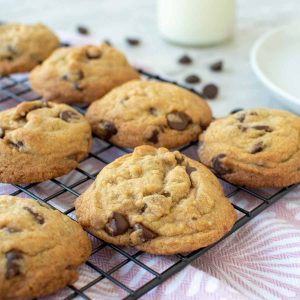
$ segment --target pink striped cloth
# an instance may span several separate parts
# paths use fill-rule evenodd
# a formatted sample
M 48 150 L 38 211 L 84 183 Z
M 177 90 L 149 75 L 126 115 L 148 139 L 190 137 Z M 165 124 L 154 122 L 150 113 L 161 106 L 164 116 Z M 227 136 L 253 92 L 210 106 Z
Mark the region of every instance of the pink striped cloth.
M 187 267 L 142 297 L 142 299 L 226 299 L 230 300 L 241 299 L 300 299 L 300 187 L 298 187 L 247 224 L 203 255 Z M 155 276 L 130 261 L 111 275 L 125 285 L 134 290 L 151 280 Z M 86 295 L 93 299 L 119 299 L 128 295 L 125 291 L 106 278 L 84 291 Z M 103 270 L 107 271 L 127 258 L 109 247 L 106 247 L 90 257 L 89 261 Z M 163 272 L 179 259 L 175 256 L 155 256 L 144 253 L 137 257 L 138 260 L 157 272 Z M 62 189 L 50 180 L 32 187 L 29 191 L 43 199 Z M 74 284 L 75 288 L 80 288 L 97 278 L 99 274 L 87 265 L 79 267 L 79 280 Z M 48 202 L 62 211 L 72 208 L 75 198 L 73 194 L 66 192 Z M 230 199 L 245 209 L 250 209 L 257 205 L 258 200 L 242 191 Z M 80 168 L 91 173 L 98 172 L 105 166 L 94 158 L 90 158 L 81 163 Z M 72 171 L 71 173 L 58 179 L 62 183 L 70 185 L 85 176 L 77 171 Z M 116 147 L 101 153 L 101 157 L 110 161 L 123 154 Z M 56 294 L 45 299 L 52 300 L 65 298 L 73 292 L 67 287 Z M 0 184 L 0 194 L 8 194 L 17 190 L 13 186 Z M 73 188 L 79 193 L 83 192 L 91 182 L 90 180 Z M 69 40 L 74 43 L 88 42 L 80 38 L 63 35 L 64 40 Z M 10 100 L 0 104 L 0 110 L 16 105 L 15 101 Z M 97 154 L 104 144 L 97 140 L 93 147 L 92 152 Z M 191 157 L 195 157 L 195 147 L 186 152 Z M 227 194 L 233 188 L 229 185 L 222 183 Z M 94 248 L 102 242 L 92 238 Z M 269 194 L 274 191 L 266 190 L 258 193 Z M 131 254 L 136 252 L 132 249 L 124 249 Z M 17 196 L 30 197 L 22 193 Z M 71 217 L 75 218 L 74 213 L 70 213 Z

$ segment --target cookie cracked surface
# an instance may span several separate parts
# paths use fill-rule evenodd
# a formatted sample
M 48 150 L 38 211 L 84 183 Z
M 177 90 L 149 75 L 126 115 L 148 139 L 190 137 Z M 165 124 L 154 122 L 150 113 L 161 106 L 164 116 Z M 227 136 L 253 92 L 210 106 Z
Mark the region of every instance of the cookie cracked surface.
M 60 46 L 60 42 L 53 32 L 52 32 L 44 25 L 40 23 L 29 25 L 14 23 L 0 25 L 0 74 L 3 75 L 20 72 L 26 72 L 31 70 L 47 58 L 54 50 Z
M 59 212 L 43 206 L 34 200 L 8 196 L 0 196 L 0 300 L 23 300 L 47 295 L 53 293 L 68 284 L 70 284 L 77 280 L 78 276 L 76 270 L 79 265 L 86 261 L 91 252 L 91 244 L 89 239 L 86 234 L 78 224 Z
M 126 58 L 122 53 L 106 44 L 102 44 L 98 46 L 88 45 L 77 47 L 67 47 L 58 49 L 41 65 L 36 67 L 30 74 L 30 82 L 33 90 L 46 99 L 57 102 L 66 103 L 89 103 L 103 96 L 113 88 L 130 80 L 139 78 L 139 74 L 130 66 Z
M 66 174 L 78 166 L 78 162 L 84 158 L 88 152 L 92 143 L 91 130 L 88 123 L 82 115 L 68 105 L 49 102 L 37 101 L 24 102 L 13 108 L 0 112 L 0 182 L 5 183 L 27 183 L 38 182 L 46 180 Z
M 170 254 L 191 251 L 208 245 L 218 240 L 231 229 L 236 219 L 236 213 L 223 192 L 221 185 L 215 176 L 203 165 L 185 156 L 179 152 L 170 152 L 164 148 L 157 149 L 148 145 L 137 147 L 132 154 L 125 155 L 108 165 L 100 172 L 95 181 L 75 202 L 76 214 L 81 225 L 100 238 L 113 244 L 127 246 L 133 246 L 144 251 L 156 254 Z
M 258 188 L 269 187 L 285 187 L 300 181 L 300 118 L 294 114 L 284 111 L 269 109 L 258 108 L 238 112 L 221 119 L 214 121 L 200 138 L 199 156 L 201 162 L 213 169 L 218 174 L 228 181 L 235 184 Z
M 184 89 L 168 83 L 138 80 L 134 80 L 114 89 L 103 98 L 91 104 L 87 111 L 86 116 L 92 127 L 94 134 L 103 139 L 123 147 L 128 147 L 132 148 L 141 145 L 147 144 L 171 148 L 180 146 L 195 140 L 197 140 L 199 134 L 203 128 L 207 127 L 211 120 L 211 111 L 207 103 L 200 97 Z

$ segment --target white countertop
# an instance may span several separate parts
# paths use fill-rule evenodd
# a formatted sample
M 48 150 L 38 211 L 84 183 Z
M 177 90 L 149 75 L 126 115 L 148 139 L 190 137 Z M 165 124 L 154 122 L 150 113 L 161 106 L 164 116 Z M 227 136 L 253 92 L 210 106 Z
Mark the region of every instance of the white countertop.
M 211 48 L 185 48 L 167 43 L 159 35 L 156 25 L 156 0 L 70 0 L 66 1 L 58 0 L 0 0 L 0 20 L 8 22 L 23 22 L 30 23 L 40 21 L 44 22 L 56 31 L 69 31 L 74 33 L 77 26 L 81 24 L 89 28 L 91 32 L 91 38 L 96 41 L 108 39 L 118 48 L 124 51 L 133 63 L 149 67 L 153 70 L 165 74 L 170 78 L 182 82 L 186 75 L 197 74 L 201 77 L 203 83 L 193 86 L 200 91 L 205 83 L 216 83 L 220 88 L 220 93 L 217 99 L 209 101 L 215 116 L 221 116 L 226 114 L 234 108 L 241 107 L 269 106 L 278 107 L 273 96 L 269 92 L 257 79 L 250 68 L 249 59 L 249 52 L 255 40 L 266 31 L 299 18 L 300 14 L 300 0 L 237 0 L 237 22 L 235 38 L 226 44 Z M 225 62 L 225 70 L 221 73 L 214 73 L 209 70 L 209 64 L 221 59 Z M 182 66 L 177 63 L 177 58 L 187 52 L 194 60 L 194 64 L 187 66 Z M 143 43 L 137 47 L 129 47 L 125 42 L 125 37 L 139 37 Z

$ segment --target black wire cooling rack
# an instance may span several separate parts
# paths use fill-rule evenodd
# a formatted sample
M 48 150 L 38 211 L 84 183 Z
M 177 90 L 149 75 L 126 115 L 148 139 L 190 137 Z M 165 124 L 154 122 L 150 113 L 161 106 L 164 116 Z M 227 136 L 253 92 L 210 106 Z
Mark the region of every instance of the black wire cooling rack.
M 53 297 L 57 299 L 105 299 L 105 295 L 97 296 L 97 287 L 102 290 L 109 289 L 108 294 L 113 290 L 113 296 L 109 295 L 109 299 L 113 298 L 120 299 L 137 299 L 182 269 L 216 244 L 185 254 L 181 254 L 160 258 L 169 261 L 161 268 L 149 263 L 149 255 L 140 251 L 118 247 L 104 242 L 90 235 L 93 245 L 93 251 L 91 257 L 80 269 L 80 276 L 77 282 L 65 288 Z M 95 178 L 101 169 L 117 157 L 132 151 L 100 140 L 94 136 L 94 146 L 89 154 L 76 170 L 65 176 L 40 183 L 25 185 L 4 185 L 4 189 L 14 196 L 29 197 L 47 204 L 59 210 L 70 217 L 75 218 L 73 202 L 87 187 Z M 294 188 L 296 185 L 281 189 L 273 190 L 254 190 L 232 185 L 220 179 L 227 196 L 236 210 L 239 218 L 232 229 L 223 239 L 237 230 Z M 0 77 L 0 111 L 14 106 L 20 102 L 38 99 L 37 95 L 32 92 L 28 83 L 27 75 L 17 75 L 8 77 Z M 178 149 L 189 156 L 195 158 L 197 143 L 191 143 Z M 180 85 L 176 82 L 167 80 L 157 75 L 146 72 L 142 70 L 137 70 L 148 79 L 169 82 Z M 133 278 L 139 271 L 143 271 L 143 276 L 133 284 L 125 278 L 131 269 L 134 273 Z M 74 106 L 79 112 L 84 113 L 86 107 Z M 198 94 L 194 89 L 187 89 Z

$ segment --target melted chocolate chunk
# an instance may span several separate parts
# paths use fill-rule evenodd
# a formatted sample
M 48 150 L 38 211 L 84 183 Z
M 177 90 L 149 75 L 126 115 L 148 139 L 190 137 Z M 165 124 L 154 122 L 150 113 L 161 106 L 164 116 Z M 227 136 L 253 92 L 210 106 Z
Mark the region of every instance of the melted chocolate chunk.
M 98 48 L 94 48 L 94 47 L 92 48 L 88 48 L 86 54 L 87 58 L 90 59 L 96 59 L 100 58 L 102 53 L 101 52 Z
M 3 138 L 5 134 L 5 133 L 4 129 L 0 127 L 0 138 Z
M 113 135 L 117 134 L 117 129 L 114 123 L 109 121 L 103 120 L 101 121 L 100 121 L 99 125 L 98 125 L 101 131 L 101 138 L 103 138 L 105 140 L 109 140 Z
M 231 171 L 224 166 L 221 161 L 226 155 L 222 153 L 212 159 L 212 166 L 216 173 L 220 175 L 224 175 L 230 173 Z
M 124 233 L 129 229 L 130 225 L 126 217 L 120 213 L 114 212 L 112 217 L 107 224 L 106 224 L 104 229 L 106 232 L 107 233 L 112 236 L 116 236 L 120 235 Z
M 175 157 L 176 160 L 178 165 L 182 165 L 182 164 L 184 161 L 184 157 L 183 156 L 180 158 Z
M 159 137 L 158 139 L 159 133 L 159 132 L 156 128 L 152 133 L 150 137 L 149 136 L 148 141 L 155 144 L 159 142 Z
M 178 63 L 183 64 L 190 64 L 192 63 L 192 59 L 187 55 L 184 55 L 178 59 Z
M 263 149 L 264 151 L 265 146 L 261 140 L 260 142 L 259 142 L 253 146 L 250 152 L 251 154 L 255 154 L 262 151 Z
M 191 123 L 191 119 L 187 114 L 183 112 L 174 111 L 168 114 L 167 115 L 167 122 L 169 127 L 176 130 L 181 131 L 185 130 L 189 123 Z
M 186 172 L 189 176 L 192 172 L 197 171 L 197 169 L 193 167 L 189 166 L 187 166 L 186 168 Z
M 19 150 L 24 146 L 24 143 L 22 141 L 18 141 L 14 143 L 15 142 L 10 141 L 10 145 L 16 149 Z
M 210 68 L 212 71 L 219 72 L 223 70 L 223 61 L 218 61 L 216 62 L 212 64 L 211 64 Z
M 251 127 L 254 129 L 259 130 L 263 130 L 267 132 L 271 132 L 273 131 L 272 128 L 266 125 L 256 125 Z
M 44 220 L 45 221 L 43 216 L 42 215 L 38 213 L 33 211 L 32 208 L 28 207 L 23 207 L 24 209 L 25 210 L 29 212 L 33 217 L 36 221 L 36 222 L 40 224 L 44 224 Z
M 20 266 L 19 261 L 20 260 L 23 258 L 23 255 L 21 251 L 17 250 L 11 250 L 5 253 L 6 261 L 6 269 L 5 278 L 8 279 L 8 280 L 21 274 Z
M 79 120 L 80 118 L 78 114 L 72 111 L 64 111 L 60 112 L 59 116 L 63 121 L 68 122 L 75 120 Z
M 141 231 L 140 236 L 141 241 L 144 242 L 148 241 L 157 237 L 157 234 L 152 231 L 141 224 L 135 224 L 133 228 L 135 232 L 136 231 Z

